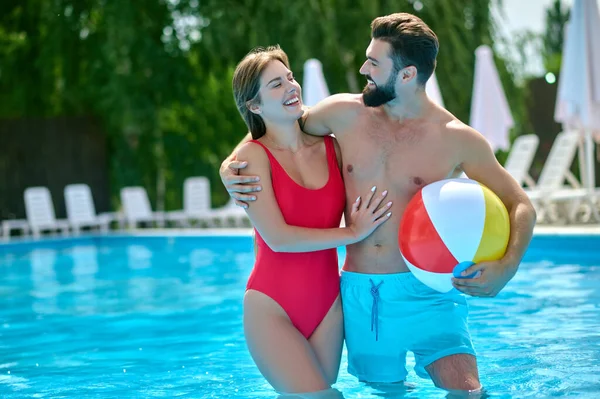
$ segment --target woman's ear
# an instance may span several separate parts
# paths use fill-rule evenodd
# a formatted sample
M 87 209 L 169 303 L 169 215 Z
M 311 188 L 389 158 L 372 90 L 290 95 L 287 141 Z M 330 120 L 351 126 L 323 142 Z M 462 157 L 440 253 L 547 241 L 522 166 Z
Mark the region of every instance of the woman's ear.
M 259 105 L 254 101 L 251 100 L 251 101 L 246 102 L 246 106 L 252 113 L 257 114 L 261 114 L 262 112 Z

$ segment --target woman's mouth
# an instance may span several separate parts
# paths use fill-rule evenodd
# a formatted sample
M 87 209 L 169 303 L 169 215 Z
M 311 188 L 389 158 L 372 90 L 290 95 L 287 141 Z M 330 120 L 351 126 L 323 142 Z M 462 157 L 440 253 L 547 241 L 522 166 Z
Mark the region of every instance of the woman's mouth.
M 284 105 L 287 106 L 292 107 L 296 106 L 300 104 L 300 101 L 298 97 L 296 96 L 295 96 L 284 102 Z

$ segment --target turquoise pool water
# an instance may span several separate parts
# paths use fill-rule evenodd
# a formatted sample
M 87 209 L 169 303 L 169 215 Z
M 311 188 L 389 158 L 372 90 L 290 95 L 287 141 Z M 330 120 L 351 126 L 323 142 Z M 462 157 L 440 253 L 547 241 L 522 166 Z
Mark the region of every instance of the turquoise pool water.
M 142 398 L 151 397 L 212 398 L 273 398 L 277 396 L 257 371 L 246 349 L 242 328 L 242 294 L 253 263 L 251 237 L 111 237 L 50 241 L 33 244 L 0 245 L 0 398 Z M 517 275 L 496 299 L 470 299 L 471 329 L 478 354 L 481 379 L 490 396 L 496 398 L 600 397 L 600 237 L 536 237 Z M 446 394 L 410 371 L 409 382 L 415 386 L 390 392 L 360 384 L 346 372 L 345 354 L 337 387 L 346 398 L 443 398 Z M 340 263 L 346 254 L 340 249 Z M 409 367 L 415 364 L 409 356 Z

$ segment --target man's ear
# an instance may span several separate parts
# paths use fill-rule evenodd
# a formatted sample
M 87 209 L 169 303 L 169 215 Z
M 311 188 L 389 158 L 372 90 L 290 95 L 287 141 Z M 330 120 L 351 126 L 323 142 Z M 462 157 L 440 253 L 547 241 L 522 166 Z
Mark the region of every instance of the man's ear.
M 415 66 L 410 66 L 403 68 L 403 69 L 400 73 L 400 77 L 403 83 L 406 83 L 417 77 L 417 70 Z

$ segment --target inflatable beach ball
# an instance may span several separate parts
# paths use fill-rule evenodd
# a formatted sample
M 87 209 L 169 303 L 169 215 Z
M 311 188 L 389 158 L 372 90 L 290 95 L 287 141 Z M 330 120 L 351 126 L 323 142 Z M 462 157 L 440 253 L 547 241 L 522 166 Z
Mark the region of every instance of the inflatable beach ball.
M 425 186 L 416 193 L 407 206 L 399 228 L 399 245 L 401 254 L 408 267 L 415 277 L 431 288 L 444 293 L 453 289 L 451 279 L 454 274 L 457 278 L 465 268 L 475 263 L 500 259 L 506 251 L 510 233 L 509 216 L 506 208 L 498 196 L 485 186 L 473 180 L 464 178 L 441 180 Z

